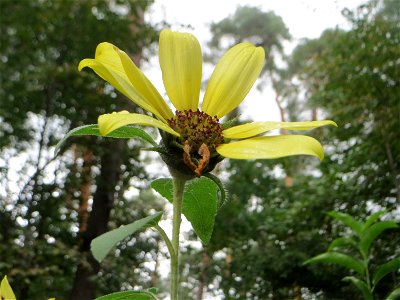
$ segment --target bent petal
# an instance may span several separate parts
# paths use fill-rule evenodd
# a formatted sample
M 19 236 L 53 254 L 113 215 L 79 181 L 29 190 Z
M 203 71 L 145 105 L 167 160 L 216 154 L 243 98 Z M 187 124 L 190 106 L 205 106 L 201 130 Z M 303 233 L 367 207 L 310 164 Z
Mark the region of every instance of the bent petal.
M 328 125 L 332 125 L 337 127 L 337 125 L 334 121 L 328 120 L 322 121 L 296 122 L 254 122 L 236 126 L 227 129 L 223 131 L 223 137 L 231 139 L 240 139 L 252 137 L 266 132 L 272 130 L 276 129 L 297 130 L 309 130 Z
M 124 65 L 122 62 L 120 56 L 119 49 L 115 46 L 109 43 L 100 43 L 96 49 L 95 59 L 85 59 L 80 62 L 78 69 L 80 71 L 85 67 L 91 68 L 95 73 L 108 82 L 131 100 L 144 109 L 154 114 L 158 117 L 163 120 L 170 118 L 173 115 L 166 104 L 162 99 L 160 95 L 156 96 L 154 94 L 155 89 L 151 84 L 144 74 L 137 70 L 137 73 L 129 76 L 133 78 L 141 78 L 138 82 L 132 83 L 129 78 L 124 67 L 129 68 L 130 72 L 133 68 L 127 64 L 126 59 Z M 149 89 L 149 84 L 153 87 Z M 137 74 L 138 71 L 142 74 Z
M 200 46 L 198 41 L 192 34 L 173 32 L 169 30 L 162 30 L 160 35 L 159 46 L 159 59 L 162 72 L 162 76 L 165 88 L 169 98 L 177 110 L 182 111 L 186 109 L 197 110 L 198 106 L 202 72 L 202 55 Z
M 202 105 L 202 110 L 212 116 L 222 117 L 238 106 L 243 100 L 250 90 L 260 73 L 264 63 L 265 54 L 263 48 L 254 46 L 250 43 L 240 43 L 227 51 L 218 63 L 212 75 L 208 84 Z
M 257 137 L 244 140 L 227 144 L 222 144 L 216 148 L 217 152 L 224 157 L 238 159 L 271 159 L 295 155 L 310 155 L 315 156 L 322 160 L 324 156 L 322 145 L 315 139 L 309 136 L 297 135 L 282 135 L 278 136 L 271 136 Z
M 138 90 L 148 102 L 160 112 L 164 119 L 169 119 L 173 117 L 173 113 L 168 106 L 157 90 L 150 81 L 133 62 L 127 54 L 123 51 L 118 49 L 117 51 L 124 69 L 129 79 L 133 86 L 137 88 Z
M 129 113 L 128 111 L 122 111 L 120 112 L 114 112 L 110 114 L 104 114 L 99 116 L 98 121 L 99 129 L 100 133 L 104 136 L 117 129 L 124 126 L 129 125 L 139 125 L 155 127 L 167 132 L 171 134 L 177 136 L 181 136 L 166 124 L 152 117 L 146 115 L 133 113 Z

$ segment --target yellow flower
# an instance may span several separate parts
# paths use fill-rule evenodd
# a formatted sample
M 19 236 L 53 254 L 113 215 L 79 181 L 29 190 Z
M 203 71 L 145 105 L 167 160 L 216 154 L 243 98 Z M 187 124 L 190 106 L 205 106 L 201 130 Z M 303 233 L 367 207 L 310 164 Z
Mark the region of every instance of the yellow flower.
M 3 280 L 1 281 L 0 288 L 0 299 L 9 300 L 16 300 L 15 294 L 14 293 L 7 279 L 7 276 L 4 276 Z
M 151 113 L 154 117 L 125 111 L 101 115 L 98 120 L 100 132 L 105 135 L 121 127 L 132 124 L 156 127 L 165 132 L 162 136 L 162 141 L 168 155 L 172 154 L 173 159 L 163 158 L 171 168 L 174 160 L 179 160 L 173 167 L 183 162 L 192 174 L 199 176 L 204 172 L 208 172 L 224 157 L 238 159 L 268 159 L 301 154 L 323 158 L 323 149 L 320 143 L 311 137 L 300 135 L 259 136 L 274 129 L 307 130 L 330 124 L 337 125 L 332 121 L 294 122 L 254 122 L 225 129 L 218 121 L 239 105 L 248 93 L 261 72 L 265 57 L 264 50 L 249 43 L 240 43 L 227 51 L 216 66 L 209 81 L 200 110 L 198 109 L 202 72 L 202 52 L 198 41 L 192 34 L 175 32 L 165 29 L 160 33 L 159 48 L 159 59 L 164 85 L 169 99 L 176 109 L 175 115 L 162 97 L 145 75 L 139 70 L 126 53 L 110 43 L 101 43 L 97 47 L 94 59 L 85 59 L 80 62 L 79 69 L 89 67 L 104 79 L 139 106 Z

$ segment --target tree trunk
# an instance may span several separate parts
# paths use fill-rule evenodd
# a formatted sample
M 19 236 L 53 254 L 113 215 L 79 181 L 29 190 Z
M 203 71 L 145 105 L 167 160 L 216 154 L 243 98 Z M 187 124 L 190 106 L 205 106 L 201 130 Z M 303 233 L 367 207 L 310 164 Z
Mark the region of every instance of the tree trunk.
M 85 261 L 78 265 L 72 290 L 70 299 L 89 300 L 94 299 L 95 295 L 95 289 L 93 281 L 89 280 L 99 271 L 100 265 L 93 257 L 90 251 L 90 243 L 96 237 L 106 232 L 111 210 L 113 206 L 115 189 L 120 179 L 120 167 L 122 163 L 122 154 L 126 146 L 126 140 L 113 140 L 109 142 L 108 150 L 100 157 L 101 173 L 98 178 L 96 191 L 93 197 L 93 201 L 92 210 L 89 216 L 86 229 L 82 234 L 80 250 Z
M 207 277 L 208 269 L 210 262 L 210 257 L 207 252 L 203 252 L 202 259 L 202 263 L 199 276 L 199 285 L 198 290 L 196 296 L 196 300 L 203 300 L 203 297 L 204 289 L 207 284 Z

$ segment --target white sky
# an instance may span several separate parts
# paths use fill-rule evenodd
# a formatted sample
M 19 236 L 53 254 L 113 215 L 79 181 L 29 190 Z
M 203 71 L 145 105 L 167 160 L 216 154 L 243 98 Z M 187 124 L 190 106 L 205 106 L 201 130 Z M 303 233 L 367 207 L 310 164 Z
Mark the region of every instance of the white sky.
M 247 5 L 259 7 L 264 11 L 273 11 L 283 19 L 293 38 L 292 42 L 286 46 L 285 52 L 289 53 L 302 38 L 317 38 L 325 29 L 337 26 L 344 28 L 349 25 L 341 14 L 341 10 L 346 7 L 352 9 L 365 2 L 365 0 L 243 0 L 170 0 L 166 1 L 156 0 L 147 16 L 147 20 L 155 23 L 165 20 L 173 30 L 192 32 L 199 40 L 204 49 L 210 38 L 209 25 L 213 22 L 217 22 L 234 13 L 237 7 Z M 254 86 L 241 105 L 243 117 L 258 121 L 280 121 L 279 113 L 274 100 L 274 94 L 271 88 L 266 87 L 261 93 Z M 148 65 L 144 65 L 144 71 L 162 94 L 166 91 L 163 86 L 157 57 L 153 57 Z M 210 76 L 207 72 L 208 68 L 203 68 L 203 80 Z M 181 25 L 191 25 L 194 30 L 183 29 Z

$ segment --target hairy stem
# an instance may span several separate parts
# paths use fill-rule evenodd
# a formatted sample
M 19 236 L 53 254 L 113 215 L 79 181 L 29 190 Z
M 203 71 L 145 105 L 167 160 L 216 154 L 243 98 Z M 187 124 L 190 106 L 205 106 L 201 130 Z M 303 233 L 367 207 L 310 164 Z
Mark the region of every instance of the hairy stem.
M 170 292 L 171 296 L 171 300 L 178 300 L 179 275 L 179 237 L 180 231 L 181 217 L 183 197 L 183 193 L 186 180 L 180 178 L 174 177 L 174 188 L 173 211 L 173 226 L 172 245 L 174 250 L 173 257 L 171 254 L 171 288 Z

